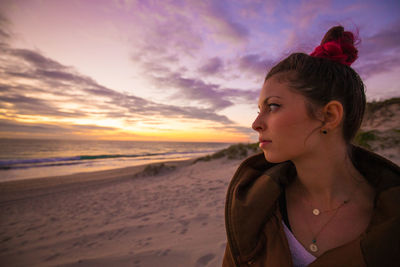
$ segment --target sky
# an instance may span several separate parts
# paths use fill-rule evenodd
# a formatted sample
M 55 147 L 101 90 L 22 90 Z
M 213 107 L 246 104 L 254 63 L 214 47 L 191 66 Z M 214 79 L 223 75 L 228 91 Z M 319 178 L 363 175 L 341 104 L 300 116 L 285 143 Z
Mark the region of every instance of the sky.
M 85 0 L 0 0 L 0 138 L 92 139 L 214 142 L 255 142 L 258 136 L 250 127 L 257 114 L 257 98 L 266 74 L 272 66 L 293 52 L 310 53 L 330 27 L 340 24 L 357 34 L 359 39 L 359 58 L 352 66 L 361 76 L 366 86 L 367 99 L 371 101 L 400 96 L 400 1 L 376 0 L 355 0 L 282 1 L 274 0 L 159 0 Z

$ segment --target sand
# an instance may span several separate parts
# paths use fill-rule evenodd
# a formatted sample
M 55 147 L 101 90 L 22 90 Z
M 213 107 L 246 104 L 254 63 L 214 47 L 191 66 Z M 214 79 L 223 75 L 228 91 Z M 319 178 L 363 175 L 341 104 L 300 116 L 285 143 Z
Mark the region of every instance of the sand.
M 145 171 L 145 166 L 140 166 L 104 171 L 77 174 L 66 176 L 34 179 L 0 183 L 0 266 L 121 266 L 182 267 L 221 266 L 226 240 L 224 224 L 224 207 L 226 191 L 232 176 L 242 160 L 230 160 L 223 158 L 205 162 L 190 160 L 165 163 L 165 167 L 154 172 Z M 395 152 L 394 162 L 400 162 L 399 155 Z M 382 150 L 381 155 L 390 152 Z
M 225 158 L 206 162 L 187 161 L 166 163 L 166 166 L 174 166 L 174 169 L 167 169 L 154 176 L 134 175 L 143 171 L 144 166 L 82 174 L 4 183 L 0 183 L 0 266 L 7 266 L 171 266 L 221 266 L 226 241 L 224 223 L 224 210 L 225 196 L 228 184 L 241 160 L 229 160 Z

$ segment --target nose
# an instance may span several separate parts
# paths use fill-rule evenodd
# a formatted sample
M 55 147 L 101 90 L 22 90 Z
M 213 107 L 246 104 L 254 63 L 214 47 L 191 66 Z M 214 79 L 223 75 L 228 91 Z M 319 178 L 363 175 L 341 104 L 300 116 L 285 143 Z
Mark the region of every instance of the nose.
M 263 131 L 265 128 L 265 124 L 262 119 L 260 115 L 262 114 L 259 114 L 256 118 L 252 124 L 252 129 L 258 132 Z

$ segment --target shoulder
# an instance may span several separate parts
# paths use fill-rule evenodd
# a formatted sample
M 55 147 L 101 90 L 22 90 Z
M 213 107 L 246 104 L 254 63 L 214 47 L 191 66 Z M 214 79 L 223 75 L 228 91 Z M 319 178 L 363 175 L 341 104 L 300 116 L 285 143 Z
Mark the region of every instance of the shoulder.
M 363 148 L 356 146 L 352 146 L 352 161 L 355 166 L 370 183 L 374 186 L 378 193 L 382 192 L 390 188 L 396 187 L 400 187 L 400 167 L 394 163 L 387 159 L 373 152 L 367 150 Z
M 400 167 L 387 159 L 380 156 L 372 152 L 359 147 L 353 147 L 353 162 L 358 169 L 370 183 L 374 188 L 376 193 L 374 203 L 373 215 L 368 228 L 361 240 L 361 247 L 365 260 L 372 266 L 390 266 L 395 262 L 400 262 L 400 207 L 398 203 L 400 202 Z
M 289 161 L 284 162 L 280 163 L 272 163 L 267 161 L 263 153 L 259 153 L 250 157 L 246 159 L 240 164 L 231 180 L 229 187 L 228 192 L 233 190 L 235 191 L 239 190 L 240 191 L 246 188 L 246 192 L 251 189 L 255 190 L 267 181 L 276 184 L 280 186 L 288 183 L 291 177 L 295 175 L 295 168 L 293 164 Z
M 274 211 L 276 202 L 282 191 L 283 185 L 288 182 L 295 171 L 294 165 L 290 162 L 286 162 L 275 164 L 266 161 L 263 154 L 258 154 L 243 161 L 237 170 L 232 179 L 227 191 L 226 204 L 226 223 L 230 224 L 234 227 L 240 228 L 244 231 L 249 228 L 259 230 L 265 222 L 265 221 Z
M 229 250 L 229 255 L 236 255 L 231 258 L 239 257 L 244 261 L 257 253 L 260 249 L 264 247 L 264 235 L 260 235 L 264 228 L 267 221 L 273 217 L 277 201 L 282 191 L 282 185 L 287 179 L 294 167 L 292 163 L 286 162 L 275 164 L 266 161 L 263 154 L 257 154 L 243 161 L 240 165 L 232 179 L 228 189 L 225 210 L 225 220 Z M 230 260 L 229 256 L 226 261 Z

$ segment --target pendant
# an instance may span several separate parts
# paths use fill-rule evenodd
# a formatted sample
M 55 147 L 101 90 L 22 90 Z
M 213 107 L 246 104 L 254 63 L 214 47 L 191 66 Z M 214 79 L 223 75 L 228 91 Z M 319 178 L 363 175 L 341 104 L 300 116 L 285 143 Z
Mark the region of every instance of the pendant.
M 315 238 L 311 241 L 313 242 L 309 245 L 310 251 L 315 252 L 319 251 L 318 250 L 318 246 L 316 244 L 316 240 Z
M 320 214 L 320 213 L 319 209 L 315 208 L 316 209 L 312 209 L 314 210 L 312 211 L 315 216 L 316 214 L 316 216 Z
M 310 244 L 309 249 L 310 247 L 310 251 L 315 252 L 319 251 L 318 250 L 318 247 L 314 244 Z

